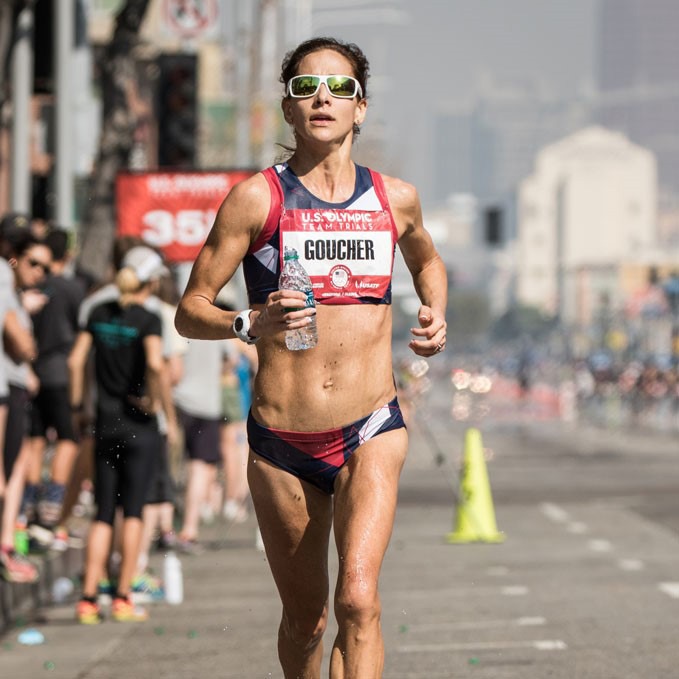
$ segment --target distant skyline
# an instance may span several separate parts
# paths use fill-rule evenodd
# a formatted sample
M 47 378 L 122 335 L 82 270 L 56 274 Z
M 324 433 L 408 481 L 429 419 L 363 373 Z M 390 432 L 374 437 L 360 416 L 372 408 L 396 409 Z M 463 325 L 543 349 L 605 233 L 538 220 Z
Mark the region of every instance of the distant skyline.
M 365 139 L 380 131 L 386 142 L 385 155 L 401 177 L 416 184 L 426 204 L 434 166 L 431 155 L 437 151 L 431 133 L 436 115 L 444 111 L 452 111 L 468 105 L 482 88 L 509 82 L 534 83 L 543 93 L 566 98 L 593 89 L 596 69 L 596 24 L 599 0 L 571 0 L 567 3 L 544 0 L 413 0 L 346 2 L 342 5 L 334 0 L 315 0 L 313 7 L 317 17 L 332 16 L 335 25 L 314 26 L 314 34 L 328 34 L 359 43 L 371 61 L 373 73 L 369 118 L 365 126 Z M 330 15 L 328 8 L 344 7 Z M 384 23 L 375 23 L 381 15 Z

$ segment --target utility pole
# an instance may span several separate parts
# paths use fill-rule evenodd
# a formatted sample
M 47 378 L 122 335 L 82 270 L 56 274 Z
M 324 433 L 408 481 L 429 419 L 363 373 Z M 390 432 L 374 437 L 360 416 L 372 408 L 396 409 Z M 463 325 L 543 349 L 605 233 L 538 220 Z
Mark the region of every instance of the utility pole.
M 32 3 L 27 3 L 18 15 L 16 40 L 13 53 L 11 73 L 12 85 L 12 110 L 11 159 L 10 170 L 11 182 L 10 205 L 12 211 L 29 214 L 32 207 L 30 157 L 31 125 L 32 116 L 30 107 L 33 81 L 33 35 L 34 15 Z
M 71 70 L 74 35 L 74 0 L 53 0 L 53 11 L 56 18 L 55 29 L 55 54 L 56 74 L 54 91 L 55 95 L 55 128 L 56 132 L 55 159 L 55 181 L 56 207 L 54 216 L 58 225 L 68 229 L 73 228 L 74 181 L 73 172 L 73 154 L 71 129 L 72 117 L 72 92 L 71 85 L 73 77 Z
M 236 30 L 235 34 L 236 48 L 235 64 L 236 138 L 236 166 L 243 168 L 252 166 L 251 139 L 251 96 L 245 93 L 251 91 L 251 85 L 249 81 L 253 74 L 252 53 L 252 9 L 249 2 L 241 0 L 236 1 Z

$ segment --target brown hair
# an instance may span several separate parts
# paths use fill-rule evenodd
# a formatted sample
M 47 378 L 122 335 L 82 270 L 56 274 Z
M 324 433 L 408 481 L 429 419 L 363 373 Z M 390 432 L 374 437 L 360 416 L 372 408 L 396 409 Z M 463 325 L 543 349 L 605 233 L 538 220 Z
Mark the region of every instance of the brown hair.
M 360 83 L 364 99 L 367 99 L 367 81 L 369 77 L 369 63 L 363 51 L 354 43 L 344 42 L 331 37 L 317 37 L 302 42 L 296 48 L 285 55 L 281 68 L 280 82 L 286 85 L 293 76 L 298 75 L 299 64 L 306 55 L 322 50 L 333 50 L 345 57 L 352 65 L 353 75 Z M 359 126 L 355 124 L 353 128 L 354 136 L 358 135 L 360 131 Z M 285 97 L 289 96 L 286 91 Z

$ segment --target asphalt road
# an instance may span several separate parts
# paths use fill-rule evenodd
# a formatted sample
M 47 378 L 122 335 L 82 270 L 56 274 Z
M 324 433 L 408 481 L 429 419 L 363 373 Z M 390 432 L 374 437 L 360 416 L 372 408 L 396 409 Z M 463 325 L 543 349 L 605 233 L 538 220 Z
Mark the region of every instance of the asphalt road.
M 425 409 L 411 427 L 411 451 L 403 474 L 397 520 L 382 576 L 383 624 L 387 653 L 384 679 L 671 679 L 679 676 L 679 496 L 676 470 L 679 447 L 676 437 L 637 431 L 603 433 L 579 425 L 532 419 L 525 403 L 502 408 L 503 417 L 494 419 L 492 407 L 482 419 L 456 421 L 450 416 L 450 386 L 440 379 L 425 400 Z M 233 527 L 220 522 L 204 529 L 210 548 L 202 555 L 183 558 L 186 597 L 183 605 L 153 604 L 151 621 L 137 626 L 107 622 L 91 629 L 75 625 L 72 605 L 47 608 L 45 624 L 39 625 L 46 643 L 29 648 L 18 643 L 16 630 L 4 636 L 0 650 L 0 678 L 127 679 L 262 678 L 282 676 L 274 653 L 279 607 L 264 555 L 255 549 L 253 519 Z M 447 544 L 446 535 L 453 527 L 464 430 L 473 424 L 481 430 L 497 525 L 507 538 L 502 544 Z M 163 554 L 155 554 L 152 563 L 161 569 Z M 333 624 L 327 636 L 326 655 L 333 634 Z

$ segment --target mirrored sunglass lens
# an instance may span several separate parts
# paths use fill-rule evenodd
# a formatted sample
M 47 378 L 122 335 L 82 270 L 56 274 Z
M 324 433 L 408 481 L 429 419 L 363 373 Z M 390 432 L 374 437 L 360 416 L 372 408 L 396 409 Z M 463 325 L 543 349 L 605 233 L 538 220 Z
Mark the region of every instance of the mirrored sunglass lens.
M 294 96 L 300 96 L 300 97 L 313 95 L 319 87 L 320 79 L 312 76 L 297 76 L 291 80 L 291 91 Z
M 332 76 L 327 79 L 328 88 L 331 94 L 337 97 L 343 97 L 352 98 L 356 93 L 356 82 L 353 78 L 346 76 Z

